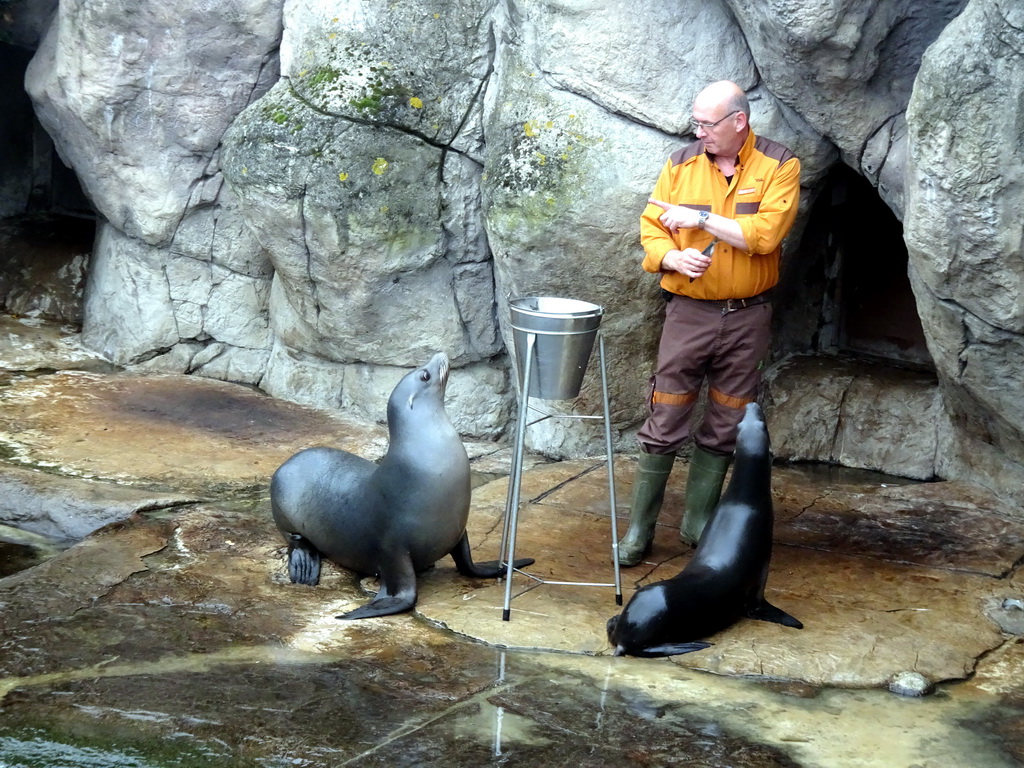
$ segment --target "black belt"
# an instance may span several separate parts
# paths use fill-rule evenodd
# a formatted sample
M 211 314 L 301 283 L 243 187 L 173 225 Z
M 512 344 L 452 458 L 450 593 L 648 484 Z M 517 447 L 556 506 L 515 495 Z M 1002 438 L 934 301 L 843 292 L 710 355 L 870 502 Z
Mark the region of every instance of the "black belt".
M 666 302 L 676 298 L 697 302 L 703 305 L 721 309 L 723 314 L 770 302 L 772 297 L 770 290 L 748 298 L 719 300 L 711 299 L 698 299 L 673 293 L 662 289 L 663 296 Z

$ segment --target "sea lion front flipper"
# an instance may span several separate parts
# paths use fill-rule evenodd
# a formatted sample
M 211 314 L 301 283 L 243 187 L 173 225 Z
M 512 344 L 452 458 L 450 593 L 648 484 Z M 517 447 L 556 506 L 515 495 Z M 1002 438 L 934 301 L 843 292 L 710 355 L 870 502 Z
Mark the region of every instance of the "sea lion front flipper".
M 321 556 L 319 551 L 307 540 L 298 534 L 291 534 L 289 538 L 288 551 L 288 569 L 291 582 L 311 586 L 315 586 L 319 583 L 321 567 Z
M 505 574 L 506 570 L 505 566 L 499 561 L 487 561 L 479 563 L 473 562 L 467 533 L 463 532 L 462 536 L 450 553 L 456 565 L 458 572 L 465 576 L 480 578 L 496 578 Z M 532 558 L 522 558 L 514 561 L 513 565 L 516 569 L 528 566 L 536 561 Z
M 759 604 L 749 609 L 746 614 L 747 618 L 775 623 L 798 629 L 803 629 L 803 624 L 791 615 L 767 602 L 763 598 Z
M 417 598 L 416 576 L 409 552 L 396 553 L 386 562 L 380 563 L 380 588 L 376 596 L 368 603 L 352 611 L 336 617 L 337 619 L 350 620 L 390 615 L 410 610 L 415 606 Z
M 630 651 L 630 655 L 647 658 L 677 655 L 698 651 L 711 647 L 711 643 L 695 641 L 684 643 L 669 643 L 648 647 L 634 651 Z

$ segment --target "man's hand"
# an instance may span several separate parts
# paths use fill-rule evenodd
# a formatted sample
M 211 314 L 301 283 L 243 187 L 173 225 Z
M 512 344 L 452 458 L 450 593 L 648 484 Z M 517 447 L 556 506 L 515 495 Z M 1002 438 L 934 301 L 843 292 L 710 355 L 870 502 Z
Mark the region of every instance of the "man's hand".
M 711 258 L 695 248 L 687 248 L 681 251 L 673 249 L 666 254 L 662 261 L 662 268 L 682 273 L 688 276 L 692 279 L 701 277 L 711 264 Z
M 698 211 L 684 206 L 674 205 L 658 200 L 652 197 L 647 202 L 663 209 L 663 213 L 659 218 L 660 222 L 672 233 L 676 233 L 680 229 L 689 229 L 696 228 L 699 222 Z

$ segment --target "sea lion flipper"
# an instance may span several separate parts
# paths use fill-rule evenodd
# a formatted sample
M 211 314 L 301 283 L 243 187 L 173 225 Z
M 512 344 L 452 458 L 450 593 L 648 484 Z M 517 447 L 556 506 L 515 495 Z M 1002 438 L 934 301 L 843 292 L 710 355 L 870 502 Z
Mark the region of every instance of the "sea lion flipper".
M 505 566 L 500 561 L 487 561 L 479 563 L 473 562 L 467 533 L 463 532 L 462 536 L 450 553 L 460 574 L 470 577 L 481 578 L 497 578 L 505 573 Z M 536 562 L 533 558 L 516 559 L 513 564 L 516 569 L 528 566 Z
M 321 566 L 321 556 L 319 551 L 307 540 L 298 534 L 291 534 L 289 538 L 288 551 L 288 563 L 289 577 L 292 582 L 312 586 L 316 586 L 319 582 Z
M 380 562 L 380 589 L 374 599 L 357 609 L 336 617 L 343 620 L 349 620 L 383 616 L 399 613 L 410 610 L 415 606 L 417 599 L 417 590 L 416 577 L 411 557 L 408 552 L 393 553 L 385 562 Z
M 760 603 L 749 609 L 746 614 L 748 618 L 780 624 L 791 628 L 802 629 L 803 625 L 799 620 L 779 608 L 768 603 L 767 600 L 762 599 Z
M 640 650 L 632 650 L 629 654 L 640 657 L 659 657 L 677 655 L 698 651 L 711 647 L 711 643 L 695 641 L 696 642 L 678 643 L 668 643 L 644 648 Z
M 391 597 L 376 597 L 370 602 L 350 612 L 334 617 L 341 620 L 352 620 L 390 615 L 407 611 L 415 606 L 415 596 L 411 600 L 403 596 L 393 596 Z

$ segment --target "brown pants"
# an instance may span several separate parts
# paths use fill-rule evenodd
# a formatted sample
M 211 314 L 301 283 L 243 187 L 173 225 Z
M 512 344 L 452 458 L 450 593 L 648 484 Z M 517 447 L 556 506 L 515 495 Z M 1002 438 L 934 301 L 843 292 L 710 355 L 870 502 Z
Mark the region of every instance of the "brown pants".
M 770 351 L 771 305 L 766 303 L 726 312 L 713 304 L 675 296 L 668 304 L 660 343 L 656 373 L 651 380 L 648 417 L 637 436 L 644 452 L 663 455 L 675 453 L 689 436 L 691 416 L 705 378 L 709 386 L 707 407 L 694 439 L 699 446 L 712 453 L 725 455 L 734 451 L 737 427 L 746 404 L 755 400 L 760 382 L 760 368 Z

